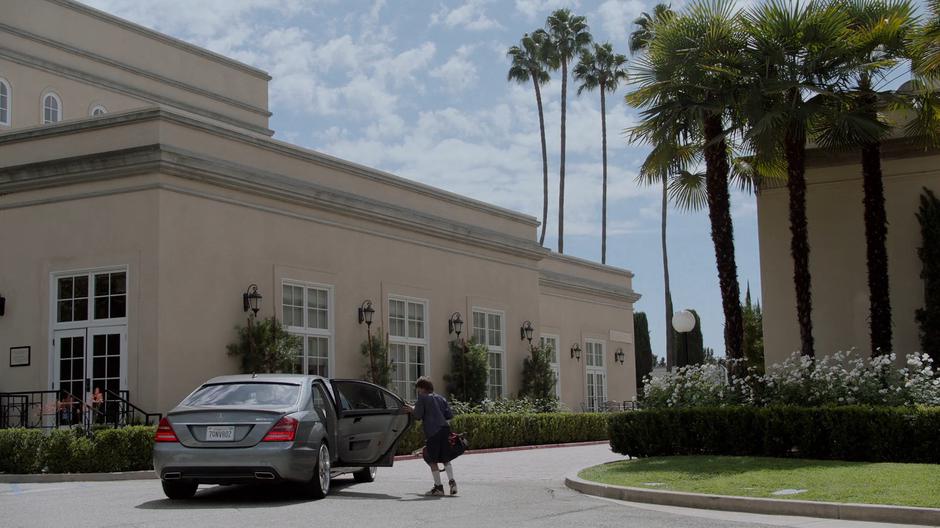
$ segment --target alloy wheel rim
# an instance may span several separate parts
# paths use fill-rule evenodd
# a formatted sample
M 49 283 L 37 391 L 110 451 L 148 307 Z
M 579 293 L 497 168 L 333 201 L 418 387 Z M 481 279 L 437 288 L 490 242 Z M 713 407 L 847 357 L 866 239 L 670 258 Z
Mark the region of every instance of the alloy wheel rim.
M 377 471 L 377 467 L 375 466 L 371 466 L 370 468 L 369 466 L 369 471 L 371 478 L 375 478 Z
M 319 460 L 319 468 L 320 466 L 319 478 L 321 489 L 325 495 L 328 492 L 330 483 L 330 462 L 328 453 L 328 449 L 325 445 L 320 447 Z

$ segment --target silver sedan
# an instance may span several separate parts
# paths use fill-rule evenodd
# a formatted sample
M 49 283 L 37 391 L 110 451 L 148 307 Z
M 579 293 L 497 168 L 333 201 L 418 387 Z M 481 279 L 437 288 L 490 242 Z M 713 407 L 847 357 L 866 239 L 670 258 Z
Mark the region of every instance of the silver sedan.
M 402 412 L 403 402 L 399 397 L 383 388 L 363 381 L 326 379 L 318 376 L 266 374 L 216 377 L 201 385 L 161 420 L 155 436 L 154 467 L 161 480 L 165 494 L 172 499 L 192 498 L 200 484 L 223 484 L 284 481 L 296 483 L 312 498 L 323 498 L 329 491 L 331 477 L 351 472 L 358 482 L 372 482 L 376 466 L 392 466 L 398 442 L 411 425 L 411 415 Z

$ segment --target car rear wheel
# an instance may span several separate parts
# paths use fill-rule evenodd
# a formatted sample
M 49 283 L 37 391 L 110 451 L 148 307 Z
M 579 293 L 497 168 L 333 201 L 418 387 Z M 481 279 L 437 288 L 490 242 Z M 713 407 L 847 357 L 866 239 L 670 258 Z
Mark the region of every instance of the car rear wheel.
M 196 493 L 198 486 L 198 482 L 187 480 L 173 480 L 171 481 L 163 480 L 162 485 L 165 495 L 170 499 L 179 500 L 192 498 Z
M 363 483 L 374 482 L 377 469 L 374 465 L 371 467 L 367 467 L 353 473 L 353 476 L 356 482 Z
M 316 466 L 310 481 L 305 486 L 305 490 L 310 498 L 315 499 L 323 499 L 329 492 L 331 476 L 331 464 L 329 448 L 325 443 L 321 443 L 318 453 Z

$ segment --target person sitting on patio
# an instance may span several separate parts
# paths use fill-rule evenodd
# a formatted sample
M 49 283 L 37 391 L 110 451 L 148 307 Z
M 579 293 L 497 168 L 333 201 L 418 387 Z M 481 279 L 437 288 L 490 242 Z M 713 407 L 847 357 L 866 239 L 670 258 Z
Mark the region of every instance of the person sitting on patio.
M 60 425 L 71 425 L 74 423 L 75 415 L 75 407 L 77 403 L 71 394 L 67 394 L 64 400 L 59 400 L 58 406 Z

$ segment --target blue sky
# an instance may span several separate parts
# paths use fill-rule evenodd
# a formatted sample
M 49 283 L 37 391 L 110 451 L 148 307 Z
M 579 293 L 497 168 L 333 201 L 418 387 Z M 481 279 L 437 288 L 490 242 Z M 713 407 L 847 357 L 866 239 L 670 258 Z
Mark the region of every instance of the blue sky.
M 565 6 L 586 17 L 596 41 L 609 41 L 625 55 L 632 20 L 655 3 L 635 0 L 577 1 L 549 0 L 471 0 L 464 2 L 416 0 L 84 0 L 92 6 L 266 70 L 274 77 L 270 84 L 271 124 L 278 138 L 485 201 L 540 217 L 542 169 L 537 116 L 532 86 L 507 83 L 506 50 L 524 34 L 542 26 L 551 10 Z M 654 353 L 661 356 L 664 345 L 664 312 L 660 234 L 660 196 L 656 189 L 640 187 L 633 180 L 649 147 L 626 144 L 619 132 L 633 124 L 636 115 L 623 102 L 626 86 L 608 99 L 609 184 L 608 263 L 635 272 L 634 289 L 644 296 L 635 307 L 650 317 Z M 565 247 L 568 254 L 600 262 L 601 171 L 599 94 L 575 95 L 575 86 L 569 83 Z M 707 214 L 670 211 L 669 246 L 674 307 L 697 309 L 702 317 L 705 344 L 723 354 L 722 311 Z M 738 194 L 732 197 L 738 271 L 743 290 L 748 281 L 757 298 L 760 288 L 755 198 Z M 544 89 L 551 189 L 547 245 L 556 249 L 560 102 L 560 73 Z

